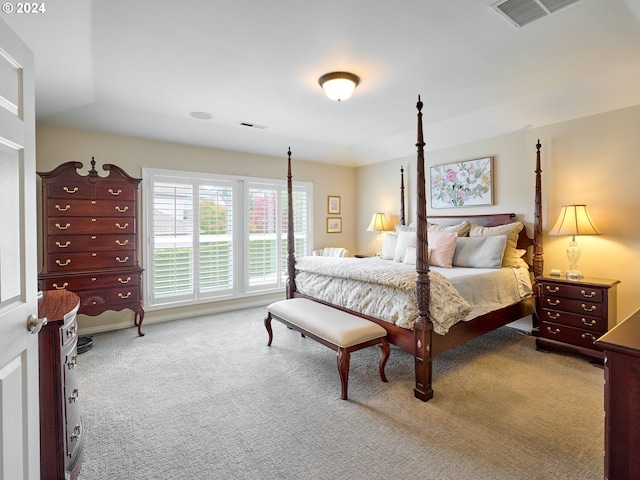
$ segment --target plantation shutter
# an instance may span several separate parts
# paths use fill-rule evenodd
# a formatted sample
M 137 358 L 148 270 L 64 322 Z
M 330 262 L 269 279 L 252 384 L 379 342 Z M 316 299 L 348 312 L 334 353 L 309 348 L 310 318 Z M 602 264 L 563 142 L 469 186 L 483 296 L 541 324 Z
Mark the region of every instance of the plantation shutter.
M 248 238 L 249 242 L 248 249 L 248 284 L 250 288 L 259 287 L 263 288 L 277 286 L 279 282 L 277 277 L 279 252 L 278 243 L 279 238 L 278 223 L 278 189 L 264 185 L 249 182 L 248 189 Z

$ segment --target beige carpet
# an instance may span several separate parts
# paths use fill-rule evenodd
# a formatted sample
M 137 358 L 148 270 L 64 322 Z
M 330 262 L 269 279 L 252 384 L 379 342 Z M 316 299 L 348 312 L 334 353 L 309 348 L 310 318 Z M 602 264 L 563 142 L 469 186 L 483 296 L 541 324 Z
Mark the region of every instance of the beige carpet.
M 84 460 L 79 480 L 154 479 L 509 479 L 603 479 L 603 370 L 574 355 L 536 353 L 533 338 L 506 327 L 436 357 L 434 365 L 434 399 L 424 404 L 413 397 L 413 365 L 411 356 L 393 347 L 386 371 L 389 383 L 381 383 L 377 372 L 378 348 L 371 348 L 352 354 L 348 401 L 342 401 L 334 352 L 274 322 L 274 346 L 267 347 L 263 307 L 238 312 L 145 326 L 146 337 L 137 337 L 134 329 L 95 335 L 93 349 L 79 357 L 81 411 L 85 429 Z

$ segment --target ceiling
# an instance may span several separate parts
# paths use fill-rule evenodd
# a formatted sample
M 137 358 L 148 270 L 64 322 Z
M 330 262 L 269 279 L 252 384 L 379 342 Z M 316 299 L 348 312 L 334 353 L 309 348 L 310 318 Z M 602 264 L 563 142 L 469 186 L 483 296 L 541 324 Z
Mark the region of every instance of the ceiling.
M 410 155 L 415 152 L 415 104 L 419 93 L 423 99 L 426 149 L 436 149 L 579 117 L 640 104 L 640 0 L 583 0 L 517 29 L 491 7 L 497 0 L 315 0 L 187 0 L 180 2 L 149 0 L 55 0 L 45 2 L 46 12 L 31 15 L 3 14 L 1 18 L 17 32 L 36 54 L 36 119 L 44 124 L 279 157 L 285 157 L 289 145 L 296 159 L 357 166 Z M 317 81 L 322 74 L 341 69 L 357 74 L 362 79 L 352 98 L 339 103 L 325 97 Z M 212 113 L 211 120 L 197 120 L 188 114 L 195 111 Z M 266 126 L 262 128 L 241 126 L 241 122 Z

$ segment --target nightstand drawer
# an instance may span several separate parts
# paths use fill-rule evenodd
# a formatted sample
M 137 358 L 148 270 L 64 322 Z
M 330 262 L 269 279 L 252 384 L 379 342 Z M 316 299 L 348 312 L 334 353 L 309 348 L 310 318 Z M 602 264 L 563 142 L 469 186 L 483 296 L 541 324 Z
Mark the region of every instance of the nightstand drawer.
M 601 303 L 603 298 L 603 290 L 600 288 L 594 288 L 590 286 L 580 285 L 570 285 L 547 283 L 542 283 L 542 294 L 557 297 L 570 298 L 590 301 L 591 302 Z
M 594 317 L 579 315 L 562 311 L 559 311 L 544 309 L 540 318 L 541 321 L 557 323 L 561 325 L 570 326 L 601 334 L 605 333 L 607 330 L 607 326 L 603 319 L 599 317 Z
M 577 300 L 566 298 L 554 297 L 543 295 L 542 300 L 542 305 L 543 309 L 549 309 L 579 314 L 583 314 L 598 317 L 602 316 L 603 307 L 601 303 L 596 303 L 588 301 Z
M 595 332 L 587 332 L 585 330 L 542 321 L 540 329 L 540 336 L 560 342 L 595 350 L 600 350 L 599 348 L 593 345 L 593 342 L 598 339 L 601 335 Z

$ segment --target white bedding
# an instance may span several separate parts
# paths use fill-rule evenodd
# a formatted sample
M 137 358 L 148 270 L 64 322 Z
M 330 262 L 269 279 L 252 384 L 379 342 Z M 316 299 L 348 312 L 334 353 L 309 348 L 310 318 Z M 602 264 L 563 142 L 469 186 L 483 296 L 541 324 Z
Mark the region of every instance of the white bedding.
M 394 324 L 403 328 L 411 329 L 417 316 L 416 288 L 415 283 L 416 275 L 415 266 L 378 258 L 362 259 L 348 258 L 302 257 L 296 260 L 296 287 L 299 292 Z M 435 333 L 444 334 L 457 322 L 474 318 L 478 316 L 518 302 L 532 293 L 528 269 L 506 267 L 499 269 L 458 268 L 453 269 L 430 267 L 430 288 L 431 294 L 430 311 Z

